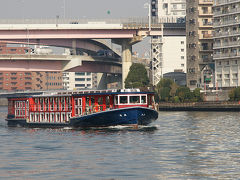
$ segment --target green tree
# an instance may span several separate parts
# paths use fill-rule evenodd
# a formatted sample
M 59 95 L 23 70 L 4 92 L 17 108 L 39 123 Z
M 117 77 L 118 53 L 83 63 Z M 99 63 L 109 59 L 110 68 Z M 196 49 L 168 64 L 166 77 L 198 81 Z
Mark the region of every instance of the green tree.
M 187 101 L 191 101 L 192 97 L 193 99 L 193 94 L 188 87 L 179 87 L 176 91 L 176 96 L 178 96 L 180 101 L 183 102 Z
M 138 88 L 145 87 L 149 85 L 149 79 L 147 73 L 147 72 L 144 65 L 137 63 L 133 63 L 128 74 L 126 79 L 125 80 L 125 88 Z
M 239 101 L 240 99 L 240 87 L 238 87 L 233 89 L 229 92 L 229 96 L 230 100 L 235 101 Z
M 163 87 L 166 87 L 171 88 L 171 85 L 174 83 L 173 80 L 166 78 L 162 78 L 157 85 L 157 89 L 158 87 L 159 89 Z
M 200 92 L 201 88 L 196 88 L 196 90 L 195 88 L 193 92 L 194 96 L 194 101 L 199 101 L 197 102 L 202 101 L 203 101 L 203 97 Z
M 160 98 L 160 100 L 163 101 L 168 101 L 170 97 L 170 88 L 168 87 L 163 87 L 161 88 L 160 89 L 160 94 L 159 92 Z

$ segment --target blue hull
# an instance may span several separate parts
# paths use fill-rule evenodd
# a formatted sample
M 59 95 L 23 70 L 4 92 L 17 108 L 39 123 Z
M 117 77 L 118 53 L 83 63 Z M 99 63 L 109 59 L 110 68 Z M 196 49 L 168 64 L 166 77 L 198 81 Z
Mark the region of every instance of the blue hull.
M 74 127 L 76 128 L 79 127 L 104 127 L 108 126 L 125 125 L 145 125 L 149 124 L 154 121 L 158 118 L 158 113 L 154 110 L 148 108 L 138 107 L 130 107 L 132 108 L 127 108 L 117 109 L 106 111 L 95 113 L 88 115 L 81 116 L 73 118 L 71 118 L 69 123 L 30 123 L 25 121 L 27 120 L 23 119 L 7 119 L 8 123 L 8 126 L 18 126 L 27 127 L 48 128 Z
M 99 127 L 106 126 L 127 125 L 145 125 L 149 124 L 154 121 L 158 118 L 158 113 L 154 110 L 146 108 L 138 107 L 134 107 L 130 108 L 127 108 L 117 109 L 106 111 L 101 112 L 89 115 L 73 118 L 72 118 L 70 122 L 71 126 L 76 127 Z

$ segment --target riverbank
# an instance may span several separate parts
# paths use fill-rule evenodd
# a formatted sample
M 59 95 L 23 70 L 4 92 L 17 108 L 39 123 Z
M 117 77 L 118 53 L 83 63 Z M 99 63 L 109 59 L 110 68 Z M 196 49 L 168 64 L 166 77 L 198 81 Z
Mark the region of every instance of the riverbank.
M 160 102 L 158 105 L 158 110 L 161 111 L 240 111 L 240 103 L 237 101 L 232 102 L 228 101 L 213 101 L 211 102 L 200 102 L 182 103 L 176 103 Z

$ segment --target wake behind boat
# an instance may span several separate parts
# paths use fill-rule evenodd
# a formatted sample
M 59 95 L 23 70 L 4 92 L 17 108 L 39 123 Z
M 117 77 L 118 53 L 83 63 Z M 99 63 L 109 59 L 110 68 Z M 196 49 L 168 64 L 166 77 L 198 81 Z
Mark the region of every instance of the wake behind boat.
M 121 90 L 72 91 L 58 92 L 49 94 L 43 93 L 39 95 L 25 95 L 14 97 L 8 97 L 8 115 L 6 120 L 9 126 L 35 127 L 39 128 L 44 127 L 54 128 L 61 127 L 101 127 L 123 125 L 148 125 L 159 117 L 154 105 L 154 92 L 142 92 L 138 89 L 123 89 Z

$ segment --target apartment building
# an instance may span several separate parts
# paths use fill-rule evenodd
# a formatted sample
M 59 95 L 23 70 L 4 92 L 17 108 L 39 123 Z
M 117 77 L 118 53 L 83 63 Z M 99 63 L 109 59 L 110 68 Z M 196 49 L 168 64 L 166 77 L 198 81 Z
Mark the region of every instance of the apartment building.
M 190 89 L 194 89 L 198 87 L 203 88 L 207 86 L 210 87 L 214 87 L 214 65 L 212 56 L 213 52 L 213 39 L 212 35 L 213 31 L 213 11 L 212 13 L 213 0 L 188 0 L 186 6 L 186 19 L 187 53 L 187 85 Z
M 216 86 L 225 88 L 230 87 L 235 87 L 240 85 L 240 76 L 239 78 L 240 72 L 240 1 L 236 0 L 216 0 L 213 7 L 214 13 L 213 11 L 214 17 L 214 54 L 213 58 L 215 62 L 215 67 L 216 71 L 215 75 L 216 81 Z
M 186 13 L 186 0 L 153 0 L 151 1 L 152 7 L 152 16 L 165 17 L 175 16 L 178 17 L 185 17 Z
M 96 73 L 86 72 L 63 72 L 63 83 L 64 89 L 68 90 L 81 89 L 96 89 L 97 87 L 97 75 Z
M 62 72 L 0 72 L 0 90 L 3 91 L 9 91 L 28 90 L 56 90 L 63 89 L 62 82 Z

